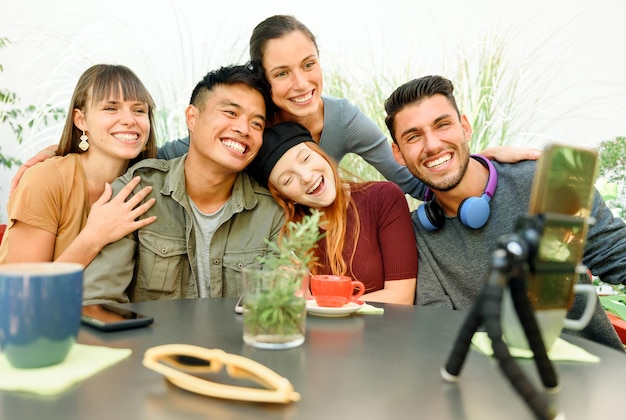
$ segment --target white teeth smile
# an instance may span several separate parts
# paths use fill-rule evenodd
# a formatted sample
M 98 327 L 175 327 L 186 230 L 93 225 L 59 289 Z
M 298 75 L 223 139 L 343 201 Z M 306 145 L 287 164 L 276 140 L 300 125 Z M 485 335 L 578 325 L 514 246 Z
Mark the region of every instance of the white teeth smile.
M 311 194 L 316 190 L 317 190 L 323 181 L 323 176 L 320 176 L 320 177 L 317 181 L 312 187 L 307 190 L 307 194 Z
M 246 149 L 246 146 L 232 140 L 226 139 L 228 140 L 223 140 L 222 143 L 223 144 L 227 147 L 240 153 L 244 153 Z
M 451 155 L 447 155 L 445 156 L 430 162 L 426 165 L 428 169 L 429 168 L 433 168 L 433 167 L 441 165 L 445 163 L 451 159 Z
M 121 133 L 117 133 L 112 135 L 118 140 L 127 141 L 135 141 L 138 137 L 138 135 L 136 134 L 129 134 Z
M 298 97 L 296 98 L 292 98 L 292 102 L 293 101 L 297 103 L 303 103 L 308 101 L 313 97 L 312 92 L 309 92 L 307 95 Z

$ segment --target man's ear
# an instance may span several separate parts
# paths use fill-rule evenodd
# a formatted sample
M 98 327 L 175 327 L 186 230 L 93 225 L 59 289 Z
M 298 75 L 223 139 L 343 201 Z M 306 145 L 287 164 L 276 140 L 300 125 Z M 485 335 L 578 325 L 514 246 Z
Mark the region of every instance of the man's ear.
M 192 105 L 188 105 L 185 111 L 186 122 L 189 132 L 193 132 L 198 115 L 198 111 L 196 107 Z
M 393 143 L 392 144 L 392 149 L 394 157 L 397 163 L 403 166 L 407 166 L 402 154 L 397 144 L 395 142 Z
M 83 131 L 87 131 L 87 128 L 84 113 L 79 109 L 74 107 L 73 112 L 73 120 L 74 124 L 78 129 Z
M 472 137 L 472 128 L 466 115 L 464 114 L 462 115 L 461 116 L 461 125 L 464 131 L 467 142 L 471 141 Z

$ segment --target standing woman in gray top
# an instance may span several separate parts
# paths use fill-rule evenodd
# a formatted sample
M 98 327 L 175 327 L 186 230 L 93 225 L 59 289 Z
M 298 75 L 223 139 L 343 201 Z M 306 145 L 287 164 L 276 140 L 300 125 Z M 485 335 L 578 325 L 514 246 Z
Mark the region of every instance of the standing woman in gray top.
M 261 65 L 271 88 L 272 99 L 276 107 L 272 116 L 268 110 L 268 126 L 285 121 L 298 122 L 311 132 L 313 138 L 326 153 L 338 163 L 348 152 L 357 154 L 379 171 L 385 178 L 398 184 L 405 193 L 422 200 L 427 188 L 404 167 L 395 162 L 387 137 L 375 123 L 354 105 L 345 99 L 322 95 L 323 80 L 316 37 L 303 23 L 290 15 L 274 15 L 255 26 L 249 42 L 250 58 L 253 65 Z M 535 149 L 493 148 L 480 153 L 491 158 L 509 162 L 537 158 Z M 187 151 L 189 138 L 167 143 L 159 149 L 159 158 L 171 159 Z

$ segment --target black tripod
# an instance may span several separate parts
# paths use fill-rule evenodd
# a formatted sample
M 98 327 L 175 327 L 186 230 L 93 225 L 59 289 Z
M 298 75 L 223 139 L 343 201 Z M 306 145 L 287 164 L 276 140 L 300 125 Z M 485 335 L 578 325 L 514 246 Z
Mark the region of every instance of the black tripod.
M 552 274 L 561 272 L 565 275 L 574 272 L 576 265 L 568 262 L 542 263 L 538 261 L 538 250 L 546 221 L 546 215 L 521 217 L 515 234 L 501 236 L 497 248 L 493 253 L 489 277 L 461 328 L 447 362 L 441 371 L 443 379 L 449 382 L 457 382 L 474 334 L 483 323 L 491 342 L 494 354 L 504 375 L 533 412 L 539 419 L 555 419 L 558 414 L 549 404 L 545 396 L 536 390 L 511 355 L 506 344 L 502 338 L 502 330 L 500 322 L 501 306 L 504 289 L 509 287 L 514 307 L 534 356 L 534 360 L 543 385 L 547 390 L 556 391 L 559 387 L 557 374 L 549 358 L 527 294 L 526 282 L 529 273 L 546 270 Z M 572 217 L 560 215 L 549 215 L 550 222 L 565 225 L 572 223 Z

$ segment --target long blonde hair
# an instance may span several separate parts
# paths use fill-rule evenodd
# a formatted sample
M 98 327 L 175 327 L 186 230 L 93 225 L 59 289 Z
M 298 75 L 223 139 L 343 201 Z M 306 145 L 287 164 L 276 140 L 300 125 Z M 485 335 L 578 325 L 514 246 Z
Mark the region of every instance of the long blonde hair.
M 352 263 L 360 231 L 359 216 L 354 201 L 351 196 L 346 190 L 346 183 L 352 190 L 361 189 L 363 184 L 344 181 L 341 176 L 337 163 L 331 158 L 314 142 L 305 142 L 306 146 L 324 158 L 329 164 L 333 172 L 335 180 L 335 187 L 337 192 L 336 199 L 327 207 L 319 210 L 324 212 L 326 220 L 324 227 L 326 232 L 325 241 L 326 239 L 327 258 L 331 274 L 340 275 L 349 275 L 353 277 L 352 268 Z M 304 216 L 309 213 L 310 208 L 293 202 L 281 194 L 273 184 L 269 183 L 268 188 L 275 200 L 285 212 L 285 225 L 279 236 L 279 241 L 285 233 L 287 224 L 292 221 L 296 222 L 301 221 Z M 355 220 L 354 230 L 347 232 L 347 220 L 351 213 Z M 351 245 L 351 256 L 347 262 L 343 255 L 343 251 L 346 245 Z M 310 270 L 312 274 L 320 274 L 321 267 L 319 263 L 314 263 Z M 346 238 L 352 238 L 352 244 L 346 244 Z M 319 247 L 316 252 L 319 259 Z

